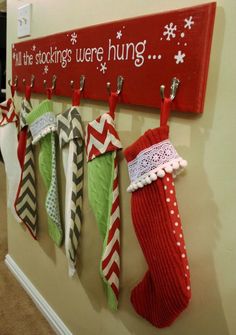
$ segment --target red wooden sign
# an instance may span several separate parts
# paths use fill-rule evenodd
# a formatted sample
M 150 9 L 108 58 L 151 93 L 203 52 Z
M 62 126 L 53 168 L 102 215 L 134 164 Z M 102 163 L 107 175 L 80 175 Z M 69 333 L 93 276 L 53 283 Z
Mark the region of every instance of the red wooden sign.
M 45 90 L 43 84 L 44 79 L 51 84 L 52 76 L 56 73 L 57 81 L 55 95 L 71 96 L 70 80 L 74 80 L 78 87 L 80 74 L 85 76 L 84 98 L 100 100 L 107 100 L 106 82 L 111 81 L 112 90 L 116 90 L 116 80 L 118 75 L 122 75 L 124 79 L 124 84 L 121 96 L 121 103 L 132 104 L 154 107 L 160 107 L 160 85 L 166 85 L 166 95 L 169 94 L 169 89 L 172 78 L 177 77 L 181 81 L 174 106 L 177 111 L 201 113 L 203 109 L 215 13 L 216 3 L 209 3 L 204 5 L 156 14 L 98 25 L 57 34 L 12 45 L 12 72 L 13 78 L 17 75 L 19 79 L 18 91 L 24 91 L 23 78 L 30 82 L 31 75 L 35 74 L 34 92 L 42 94 Z

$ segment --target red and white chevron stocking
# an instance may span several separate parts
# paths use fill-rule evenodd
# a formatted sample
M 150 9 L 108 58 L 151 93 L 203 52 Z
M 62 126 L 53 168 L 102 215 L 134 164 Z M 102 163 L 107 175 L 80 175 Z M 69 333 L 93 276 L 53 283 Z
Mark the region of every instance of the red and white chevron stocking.
M 88 164 L 88 187 L 89 201 L 94 213 L 103 242 L 103 247 L 100 265 L 100 274 L 105 284 L 108 302 L 109 306 L 113 309 L 117 309 L 118 302 L 119 288 L 120 262 L 120 218 L 119 195 L 118 175 L 117 154 L 117 150 L 122 148 L 120 140 L 114 126 L 114 112 L 118 97 L 113 93 L 110 98 L 110 112 L 102 115 L 95 120 L 89 123 L 87 127 L 86 136 L 85 140 Z
M 0 104 L 0 149 L 3 159 L 5 165 L 5 169 L 8 181 L 8 206 L 11 210 L 13 215 L 18 222 L 21 222 L 21 220 L 17 215 L 14 207 L 14 203 L 19 182 L 21 173 L 20 165 L 17 156 L 17 151 L 18 141 L 17 137 L 18 131 L 18 116 L 16 113 L 13 101 L 12 99 L 8 99 Z

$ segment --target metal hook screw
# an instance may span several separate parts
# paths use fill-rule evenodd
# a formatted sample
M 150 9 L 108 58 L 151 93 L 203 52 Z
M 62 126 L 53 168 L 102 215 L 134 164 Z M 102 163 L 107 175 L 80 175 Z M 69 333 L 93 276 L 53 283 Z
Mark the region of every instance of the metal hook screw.
M 117 78 L 117 94 L 119 95 L 122 91 L 124 80 L 124 79 L 120 74 Z
M 86 76 L 82 75 L 80 77 L 80 91 L 83 91 L 84 89 L 85 81 L 85 77 Z
M 118 95 L 122 92 L 124 80 L 123 76 L 119 75 L 117 78 L 117 88 L 116 92 Z M 110 96 L 111 94 L 111 83 L 109 82 L 108 81 L 106 85 L 108 93 Z
M 174 100 L 175 97 L 178 89 L 179 83 L 180 85 L 180 80 L 178 78 L 174 77 L 172 80 L 171 89 L 170 99 L 173 100 Z
M 109 97 L 111 94 L 111 83 L 109 82 L 107 82 L 106 86 L 108 93 Z
M 18 84 L 18 76 L 15 76 L 14 82 L 12 85 L 10 78 L 8 81 L 8 85 L 11 87 L 12 86 L 16 88 Z
M 54 90 L 56 86 L 56 84 L 57 76 L 55 75 L 53 75 L 52 80 L 52 85 L 51 89 Z M 47 88 L 47 83 L 46 78 L 43 82 L 44 87 Z
M 85 81 L 85 77 L 86 76 L 82 75 L 80 77 L 80 91 L 83 91 L 84 89 Z M 71 80 L 70 83 L 71 88 L 74 89 L 74 80 Z
M 31 82 L 30 87 L 33 88 L 35 79 L 35 77 L 32 73 L 31 80 Z M 26 80 L 24 77 L 23 82 L 23 84 L 26 85 Z
M 170 89 L 170 99 L 173 100 L 175 99 L 179 84 L 180 84 L 180 80 L 178 78 L 174 77 L 173 79 L 172 77 L 172 81 Z M 162 99 L 166 98 L 165 97 L 164 90 L 165 92 L 165 85 L 161 85 L 160 88 L 160 94 Z

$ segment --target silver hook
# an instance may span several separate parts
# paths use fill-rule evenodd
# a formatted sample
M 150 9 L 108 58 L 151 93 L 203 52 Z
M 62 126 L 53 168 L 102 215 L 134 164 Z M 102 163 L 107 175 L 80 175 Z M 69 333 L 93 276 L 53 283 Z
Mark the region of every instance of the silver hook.
M 173 100 L 174 100 L 180 83 L 180 80 L 177 78 L 175 76 L 172 80 L 171 89 L 170 99 Z
M 85 77 L 86 76 L 82 75 L 80 77 L 80 89 L 79 87 L 80 91 L 82 91 L 84 90 L 85 81 Z M 72 80 L 71 79 L 70 84 L 71 88 L 74 89 L 74 81 Z
M 85 81 L 85 77 L 86 76 L 82 75 L 80 77 L 80 91 L 83 91 L 84 89 Z
M 174 77 L 173 79 L 172 77 L 172 81 L 170 89 L 170 99 L 173 100 L 175 99 L 179 84 L 180 84 L 180 80 L 178 78 Z M 165 97 L 164 91 L 165 89 L 165 85 L 161 85 L 160 88 L 160 94 L 162 99 L 166 98 Z
M 52 80 L 52 85 L 51 89 L 54 90 L 56 86 L 56 84 L 57 76 L 55 75 L 53 75 Z M 46 78 L 43 82 L 44 87 L 47 88 L 47 83 Z
M 111 94 L 111 83 L 109 82 L 107 82 L 106 86 L 108 93 L 109 97 Z
M 122 91 L 124 80 L 124 79 L 120 74 L 117 78 L 117 94 L 119 95 Z
M 9 78 L 8 83 L 8 84 L 11 88 L 12 85 L 15 89 L 18 85 L 18 76 L 15 76 L 14 82 L 15 83 L 11 84 L 11 80 Z
M 31 77 L 31 82 L 30 87 L 33 88 L 35 79 L 35 77 L 33 74 Z M 24 77 L 23 82 L 23 84 L 26 85 L 26 80 Z
M 160 87 L 160 91 L 161 99 L 164 100 L 165 96 L 164 94 L 165 86 L 166 85 L 161 85 Z
M 117 88 L 116 92 L 118 95 L 122 92 L 124 80 L 123 76 L 119 75 L 117 78 Z M 110 96 L 111 94 L 111 83 L 109 82 L 108 81 L 106 85 L 108 93 Z

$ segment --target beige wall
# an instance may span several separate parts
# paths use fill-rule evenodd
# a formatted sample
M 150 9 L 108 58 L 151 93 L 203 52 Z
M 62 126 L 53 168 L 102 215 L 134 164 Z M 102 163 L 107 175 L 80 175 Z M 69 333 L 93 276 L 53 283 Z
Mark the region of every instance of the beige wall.
M 95 221 L 88 204 L 85 172 L 84 215 L 79 260 L 79 278 L 68 279 L 67 274 L 67 267 L 64 250 L 56 248 L 47 235 L 46 217 L 43 205 L 44 192 L 41 179 L 38 177 L 40 215 L 40 235 L 39 242 L 33 241 L 27 232 L 8 215 L 9 247 L 10 254 L 75 335 L 132 335 L 154 334 L 179 335 L 236 335 L 235 307 L 236 303 L 236 245 L 235 241 L 236 231 L 235 221 L 236 167 L 235 143 L 236 116 L 235 107 L 236 49 L 235 45 L 236 27 L 235 23 L 236 7 L 236 0 L 219 0 L 217 11 L 204 115 L 198 117 L 176 114 L 171 117 L 171 137 L 178 150 L 189 162 L 187 173 L 178 179 L 176 186 L 191 269 L 193 297 L 189 307 L 170 328 L 158 331 L 153 327 L 135 314 L 129 301 L 130 290 L 144 274 L 146 265 L 135 236 L 130 216 L 129 195 L 125 191 L 128 181 L 126 164 L 121 156 L 121 199 L 123 224 L 122 233 L 122 268 L 120 310 L 115 314 L 108 310 L 98 272 L 98 264 L 102 246 Z M 101 22 L 151 13 L 207 2 L 203 0 L 180 0 L 176 1 L 136 0 L 116 1 L 102 0 L 79 0 L 57 1 L 33 0 L 32 38 Z M 147 129 L 158 124 L 159 113 L 137 107 L 124 108 L 120 107 L 117 114 L 117 126 L 124 148 Z M 17 7 L 29 1 L 8 0 L 8 77 L 11 77 L 10 45 L 17 41 L 16 32 L 16 21 Z M 105 104 L 82 104 L 82 116 L 85 123 L 107 109 Z M 69 101 L 55 98 L 58 113 L 64 110 Z M 61 168 L 61 184 L 65 183 Z M 39 99 L 34 99 L 32 103 L 37 104 Z

